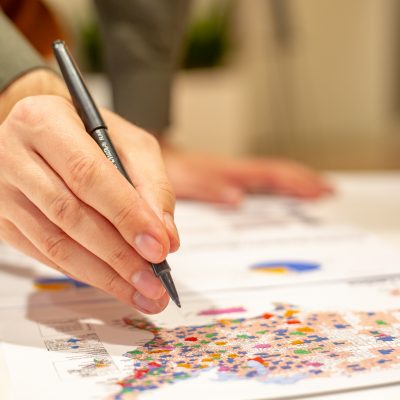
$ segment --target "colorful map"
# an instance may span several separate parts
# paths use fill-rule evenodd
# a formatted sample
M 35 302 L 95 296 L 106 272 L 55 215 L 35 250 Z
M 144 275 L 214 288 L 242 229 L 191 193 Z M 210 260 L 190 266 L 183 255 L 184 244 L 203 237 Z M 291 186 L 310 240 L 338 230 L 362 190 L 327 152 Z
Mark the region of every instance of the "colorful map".
M 278 304 L 274 311 L 254 318 L 222 319 L 208 325 L 163 329 L 141 320 L 129 318 L 123 319 L 126 325 L 152 332 L 155 336 L 153 340 L 124 354 L 132 360 L 133 374 L 120 381 L 121 391 L 115 395 L 115 399 L 130 398 L 131 394 L 152 390 L 194 377 L 206 370 L 215 369 L 219 380 L 244 379 L 251 379 L 267 383 L 293 383 L 300 380 L 317 377 L 350 376 L 367 371 L 391 368 L 400 368 L 400 310 L 383 312 L 305 313 L 293 306 Z

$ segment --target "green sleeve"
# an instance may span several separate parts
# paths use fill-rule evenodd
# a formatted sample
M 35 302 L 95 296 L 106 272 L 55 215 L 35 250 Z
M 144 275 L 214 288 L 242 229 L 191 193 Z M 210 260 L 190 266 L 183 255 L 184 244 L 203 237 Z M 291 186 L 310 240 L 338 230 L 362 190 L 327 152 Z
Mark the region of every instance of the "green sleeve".
M 112 84 L 115 111 L 132 122 L 152 132 L 161 133 L 167 128 L 170 122 L 170 104 L 171 86 L 180 52 L 182 36 L 186 21 L 186 17 L 190 4 L 190 0 L 96 0 L 101 23 L 105 48 L 106 68 Z
M 47 67 L 44 61 L 40 56 L 30 45 L 21 33 L 16 29 L 12 23 L 4 14 L 0 8 L 0 92 L 3 90 L 16 79 L 28 71 L 37 68 L 47 68 Z

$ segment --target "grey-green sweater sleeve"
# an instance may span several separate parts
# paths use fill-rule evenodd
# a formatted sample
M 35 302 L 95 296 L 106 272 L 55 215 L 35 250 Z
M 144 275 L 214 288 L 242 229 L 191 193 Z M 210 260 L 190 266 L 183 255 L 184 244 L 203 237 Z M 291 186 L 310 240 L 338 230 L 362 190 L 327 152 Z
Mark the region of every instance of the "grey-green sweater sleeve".
M 47 68 L 47 67 L 44 61 L 40 56 L 30 45 L 21 33 L 14 27 L 12 23 L 4 14 L 0 8 L 0 92 L 4 90 L 10 83 L 28 71 L 37 68 Z
M 187 12 L 190 4 L 190 0 L 96 0 L 100 17 L 106 53 L 106 67 L 113 87 L 114 107 L 119 114 L 138 125 L 152 132 L 161 133 L 167 128 L 170 122 L 170 99 L 171 85 L 180 50 L 182 35 L 185 26 Z

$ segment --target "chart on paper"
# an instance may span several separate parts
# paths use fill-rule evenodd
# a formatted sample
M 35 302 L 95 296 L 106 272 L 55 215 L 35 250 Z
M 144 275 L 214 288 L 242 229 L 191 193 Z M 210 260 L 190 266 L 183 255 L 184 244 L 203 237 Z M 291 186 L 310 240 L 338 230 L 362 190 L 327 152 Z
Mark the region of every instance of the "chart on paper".
M 369 233 L 350 226 L 339 225 L 323 220 L 308 203 L 291 199 L 256 197 L 249 198 L 238 210 L 214 205 L 200 205 L 196 203 L 179 203 L 176 217 L 182 238 L 180 251 L 169 256 L 180 291 L 217 291 L 221 289 L 247 288 L 283 285 L 298 285 L 303 283 L 345 280 L 361 277 L 396 274 L 400 263 L 400 253 L 394 250 Z
M 194 293 L 183 296 L 184 312 L 171 306 L 159 316 L 145 317 L 92 289 L 81 289 L 82 299 L 67 291 L 50 295 L 41 293 L 30 299 L 28 308 L 10 303 L 0 309 L 0 318 L 10 323 L 1 330 L 1 356 L 5 359 L 11 375 L 12 389 L 18 399 L 26 398 L 27 394 L 45 399 L 55 398 L 96 399 L 114 398 L 119 399 L 170 399 L 184 398 L 189 390 L 194 399 L 207 397 L 238 399 L 276 399 L 293 395 L 332 392 L 373 385 L 400 383 L 400 299 L 396 291 L 400 286 L 400 277 L 381 281 L 367 280 L 337 284 L 311 285 L 295 288 L 239 290 L 234 294 L 222 291 L 211 296 Z

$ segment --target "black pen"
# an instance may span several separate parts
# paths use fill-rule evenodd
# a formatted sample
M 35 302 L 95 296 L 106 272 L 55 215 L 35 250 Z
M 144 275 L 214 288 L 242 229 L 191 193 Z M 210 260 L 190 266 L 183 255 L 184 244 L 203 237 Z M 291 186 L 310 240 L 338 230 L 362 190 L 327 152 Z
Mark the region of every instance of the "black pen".
M 63 41 L 59 40 L 53 42 L 53 50 L 64 79 L 70 93 L 74 105 L 78 113 L 84 124 L 86 130 L 103 151 L 106 156 L 129 182 L 133 184 L 118 156 L 116 151 L 108 135 L 107 127 L 100 114 L 85 84 L 77 66 Z M 179 297 L 170 273 L 170 267 L 166 260 L 156 264 L 151 263 L 155 275 L 160 279 L 171 298 L 179 308 L 181 306 Z

